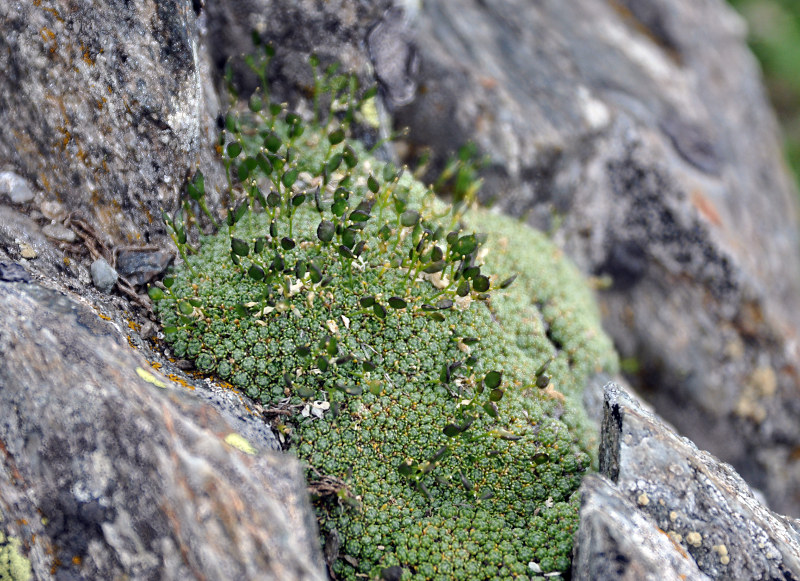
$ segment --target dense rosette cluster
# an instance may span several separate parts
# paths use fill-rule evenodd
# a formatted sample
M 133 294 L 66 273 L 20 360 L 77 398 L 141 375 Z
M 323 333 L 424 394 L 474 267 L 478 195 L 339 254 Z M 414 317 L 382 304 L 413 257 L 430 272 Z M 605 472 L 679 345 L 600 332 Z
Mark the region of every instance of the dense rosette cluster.
M 277 413 L 292 449 L 307 465 L 324 538 L 342 543 L 333 570 L 348 580 L 358 575 L 472 579 L 528 576 L 567 569 L 577 515 L 574 494 L 590 461 L 590 444 L 577 398 L 589 374 L 615 366 L 611 345 L 599 329 L 591 298 L 576 273 L 543 238 L 511 220 L 480 211 L 446 207 L 412 177 L 369 156 L 358 143 L 346 140 L 346 126 L 309 124 L 277 107 L 265 112 L 253 101 L 249 123 L 230 120 L 221 146 L 230 175 L 239 180 L 240 204 L 230 209 L 225 226 L 192 254 L 186 243 L 186 216 L 166 219 L 185 260 L 152 294 L 174 356 L 193 360 L 198 369 L 218 375 Z M 203 182 L 195 179 L 189 190 L 193 198 L 202 202 Z M 520 274 L 512 286 L 506 275 Z

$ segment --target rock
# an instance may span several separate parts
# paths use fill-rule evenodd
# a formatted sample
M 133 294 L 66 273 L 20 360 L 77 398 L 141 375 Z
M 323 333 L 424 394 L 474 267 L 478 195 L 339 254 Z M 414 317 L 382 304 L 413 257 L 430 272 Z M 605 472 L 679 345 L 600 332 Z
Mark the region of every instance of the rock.
M 26 180 L 15 173 L 10 171 L 0 172 L 0 195 L 7 195 L 13 204 L 23 204 L 29 202 L 34 199 L 34 194 Z
M 137 285 L 146 284 L 162 274 L 173 261 L 175 256 L 172 252 L 151 248 L 140 249 L 136 248 L 126 248 L 117 253 L 115 262 L 117 271 L 132 284 Z
M 0 350 L 5 355 L 0 371 L 0 409 L 15 411 L 0 423 L 0 496 L 3 500 L 0 533 L 19 540 L 36 579 L 187 578 L 228 579 L 325 579 L 321 554 L 299 464 L 291 458 L 270 451 L 274 441 L 247 430 L 240 417 L 215 407 L 156 371 L 89 308 L 60 293 L 32 284 L 0 282 Z
M 661 578 L 673 578 L 754 579 L 800 579 L 800 522 L 772 512 L 758 501 L 749 487 L 731 466 L 702 451 L 654 414 L 648 411 L 618 386 L 610 383 L 606 388 L 600 451 L 600 471 L 608 480 L 597 477 L 587 478 L 582 485 L 581 523 L 573 572 L 577 579 L 616 579 L 643 578 L 656 572 L 655 563 L 664 566 Z M 692 577 L 688 560 L 692 560 L 704 575 Z M 609 576 L 596 576 L 597 571 L 607 571 Z
M 118 273 L 110 265 L 104 258 L 99 258 L 92 263 L 91 270 L 92 282 L 97 289 L 104 293 L 110 293 L 117 281 L 119 277 Z
M 634 579 L 644 581 L 683 581 L 687 579 L 701 581 L 711 579 L 699 570 L 691 556 L 658 528 L 655 521 L 642 512 L 604 477 L 592 474 L 585 477 L 581 486 L 581 519 L 576 541 L 572 571 L 572 580 L 579 581 Z
M 9 282 L 31 282 L 31 278 L 22 265 L 16 263 L 0 262 L 0 281 Z
M 632 381 L 679 430 L 731 463 L 781 511 L 800 515 L 800 355 L 798 351 L 800 267 L 795 190 L 782 162 L 774 117 L 766 102 L 757 65 L 745 45 L 745 26 L 724 2 L 577 1 L 546 3 L 513 0 L 497 5 L 474 0 L 456 3 L 433 0 L 424 2 L 414 27 L 419 67 L 417 98 L 395 112 L 397 128 L 409 126 L 410 156 L 431 146 L 435 169 L 459 146 L 472 140 L 490 161 L 484 171 L 483 199 L 548 231 L 589 276 L 609 277 L 611 286 L 600 293 L 605 322 L 623 357 L 639 365 Z
M 216 135 L 214 121 L 220 107 L 211 83 L 203 38 L 203 3 L 187 0 L 149 1 L 133 3 L 81 4 L 67 6 L 36 3 L 0 6 L 4 32 L 0 44 L 4 82 L 0 88 L 0 123 L 5 128 L 0 138 L 0 160 L 12 163 L 18 173 L 33 179 L 46 198 L 59 199 L 72 212 L 76 211 L 120 245 L 142 238 L 163 236 L 165 230 L 159 218 L 162 207 L 172 211 L 188 177 L 201 165 L 204 171 L 212 203 L 217 200 L 214 185 L 224 179 L 212 146 Z
M 77 240 L 77 236 L 73 231 L 59 223 L 51 223 L 43 226 L 42 229 L 43 234 L 55 240 L 65 242 L 72 243 Z

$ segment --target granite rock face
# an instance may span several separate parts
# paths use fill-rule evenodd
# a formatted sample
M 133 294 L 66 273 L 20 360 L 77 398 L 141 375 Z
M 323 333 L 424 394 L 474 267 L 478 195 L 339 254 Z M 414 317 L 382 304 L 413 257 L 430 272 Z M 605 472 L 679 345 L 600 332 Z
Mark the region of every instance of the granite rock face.
M 731 466 L 698 449 L 690 440 L 681 437 L 660 418 L 643 408 L 636 399 L 614 384 L 605 387 L 604 415 L 600 449 L 600 476 L 589 476 L 582 484 L 581 524 L 577 539 L 573 575 L 576 579 L 786 579 L 800 579 L 800 521 L 774 514 L 758 500 L 749 487 Z
M 489 159 L 483 191 L 485 199 L 549 232 L 587 274 L 605 278 L 610 286 L 600 293 L 607 328 L 634 369 L 632 381 L 678 429 L 732 464 L 754 485 L 764 490 L 775 509 L 800 515 L 800 384 L 797 333 L 800 259 L 794 188 L 781 161 L 775 122 L 764 96 L 756 64 L 745 46 L 745 25 L 722 0 L 695 2 L 632 1 L 506 2 L 426 0 L 413 27 L 419 62 L 417 98 L 396 111 L 396 125 L 410 127 L 407 142 L 411 155 L 430 145 L 440 165 L 448 152 L 471 140 Z
M 98 4 L 45 0 L 31 3 L 3 3 L 0 9 L 3 31 L 0 41 L 0 122 L 5 129 L 0 136 L 0 161 L 13 164 L 14 170 L 35 183 L 48 199 L 59 200 L 72 212 L 79 212 L 114 243 L 144 242 L 165 232 L 160 219 L 161 208 L 172 210 L 188 176 L 202 166 L 212 185 L 218 173 L 212 145 L 216 135 L 215 120 L 219 107 L 211 82 L 203 37 L 202 3 L 185 0 L 130 2 L 115 1 Z
M 188 579 L 325 579 L 321 553 L 300 467 L 295 460 L 273 451 L 276 442 L 241 401 L 211 404 L 156 371 L 121 338 L 118 331 L 89 308 L 56 291 L 26 282 L 0 282 L 0 349 L 4 359 L 0 374 L 0 409 L 5 410 L 0 425 L 0 503 L 4 534 L 21 542 L 36 579 Z

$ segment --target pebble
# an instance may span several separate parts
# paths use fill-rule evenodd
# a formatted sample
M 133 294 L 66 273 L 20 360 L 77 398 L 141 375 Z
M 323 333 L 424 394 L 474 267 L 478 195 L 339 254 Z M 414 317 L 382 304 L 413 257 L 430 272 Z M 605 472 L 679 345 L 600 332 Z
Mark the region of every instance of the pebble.
M 97 289 L 104 293 L 110 293 L 118 279 L 118 274 L 104 258 L 99 258 L 93 262 L 90 269 L 93 283 Z
M 43 233 L 50 238 L 61 241 L 71 243 L 75 242 L 77 240 L 77 236 L 73 231 L 58 223 L 44 225 L 42 229 Z
M 8 195 L 12 203 L 19 204 L 30 202 L 34 197 L 34 193 L 29 186 L 27 181 L 16 173 L 9 171 L 0 172 L 0 194 Z

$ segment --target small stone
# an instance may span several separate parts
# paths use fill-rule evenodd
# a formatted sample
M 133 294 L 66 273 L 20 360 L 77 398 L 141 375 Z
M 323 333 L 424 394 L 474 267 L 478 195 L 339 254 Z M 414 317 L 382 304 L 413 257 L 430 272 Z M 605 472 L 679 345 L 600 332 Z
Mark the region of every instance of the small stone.
M 34 199 L 34 194 L 25 179 L 13 172 L 10 171 L 0 172 L 0 194 L 8 195 L 13 204 L 23 204 L 29 202 Z
M 34 259 L 38 256 L 36 252 L 31 245 L 23 242 L 19 244 L 20 252 L 22 258 L 29 259 Z
M 642 506 L 645 506 L 649 504 L 649 498 L 646 493 L 641 493 L 637 499 L 638 504 Z
M 58 223 L 52 223 L 46 225 L 42 228 L 42 232 L 48 237 L 57 240 L 70 243 L 74 243 L 77 239 L 76 235 L 73 231 Z
M 104 258 L 99 258 L 92 263 L 91 268 L 91 275 L 94 286 L 103 293 L 110 293 L 118 279 L 118 274 Z

